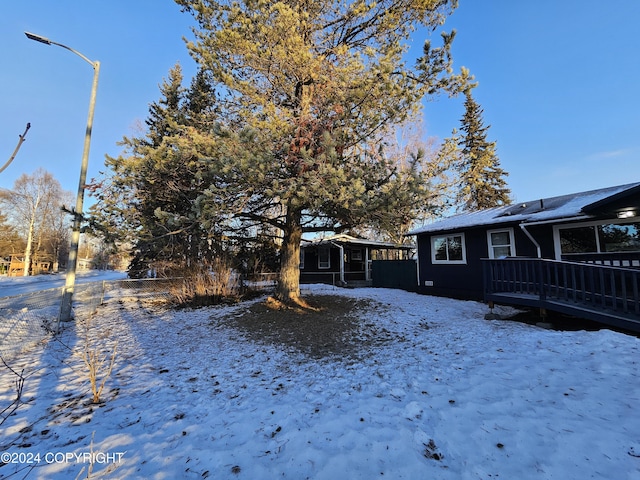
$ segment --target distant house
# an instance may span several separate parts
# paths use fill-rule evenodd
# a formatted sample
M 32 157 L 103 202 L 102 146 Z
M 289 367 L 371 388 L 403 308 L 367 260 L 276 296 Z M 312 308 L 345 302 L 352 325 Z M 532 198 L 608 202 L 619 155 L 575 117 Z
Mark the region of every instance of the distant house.
M 3 258 L 0 262 L 0 272 L 9 274 L 7 276 L 23 276 L 25 268 L 25 256 L 20 254 L 13 254 L 9 256 L 9 260 Z M 40 258 L 32 258 L 30 263 L 29 270 L 29 275 L 36 275 L 44 273 L 49 273 L 51 270 L 52 262 L 48 255 L 40 255 Z
M 9 256 L 5 257 L 0 257 L 0 275 L 8 274 L 9 268 L 10 270 L 11 261 Z
M 637 273 L 640 268 L 640 182 L 614 187 L 530 201 L 453 216 L 416 229 L 409 233 L 417 238 L 419 292 L 465 299 L 504 300 L 508 303 L 553 307 L 549 299 L 555 295 L 563 301 L 578 303 L 581 294 L 582 300 L 635 315 L 640 320 Z M 606 266 L 610 270 L 584 270 L 584 264 Z M 536 263 L 525 259 L 540 259 Z
M 362 239 L 343 234 L 303 242 L 301 246 L 300 283 L 325 283 L 344 286 L 394 286 L 401 287 L 406 284 L 415 290 L 417 267 L 416 262 L 413 258 L 415 246 Z
M 77 263 L 77 267 L 76 267 L 78 271 L 87 271 L 92 270 L 94 267 L 95 269 L 94 260 L 90 258 L 78 258 Z

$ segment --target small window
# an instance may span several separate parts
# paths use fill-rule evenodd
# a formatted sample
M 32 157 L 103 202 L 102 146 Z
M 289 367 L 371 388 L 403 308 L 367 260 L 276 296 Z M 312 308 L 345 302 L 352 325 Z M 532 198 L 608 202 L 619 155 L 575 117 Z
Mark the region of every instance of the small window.
M 302 248 L 300 250 L 300 256 L 299 269 L 304 269 L 305 254 L 305 250 L 306 249 Z
M 330 267 L 330 248 L 328 247 L 322 247 L 318 249 L 318 268 L 321 269 L 329 269 Z
M 498 258 L 502 258 L 516 255 L 515 251 L 515 247 L 513 229 L 509 228 L 504 230 L 493 230 L 487 232 L 488 242 L 488 250 L 489 258 L 495 259 Z
M 452 235 L 431 237 L 432 247 L 432 263 L 439 263 L 466 264 L 466 259 L 464 234 L 454 234 Z
M 356 250 L 352 250 L 351 255 L 351 259 L 354 261 L 361 261 L 362 259 L 362 250 L 358 250 L 360 249 Z

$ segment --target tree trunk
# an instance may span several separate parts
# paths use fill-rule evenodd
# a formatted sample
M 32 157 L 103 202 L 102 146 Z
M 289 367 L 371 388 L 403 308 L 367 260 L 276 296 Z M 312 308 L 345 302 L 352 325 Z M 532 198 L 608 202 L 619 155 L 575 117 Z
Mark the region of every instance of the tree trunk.
M 299 272 L 300 256 L 300 246 L 302 237 L 301 214 L 300 210 L 289 206 L 287 211 L 286 224 L 284 229 L 283 242 L 281 248 L 280 273 L 278 283 L 276 290 L 276 298 L 282 302 L 289 304 L 291 303 L 300 304 Z
M 25 251 L 23 276 L 29 276 L 30 271 L 31 257 L 34 229 L 34 225 L 35 219 L 33 214 L 29 226 L 27 239 L 27 243 Z

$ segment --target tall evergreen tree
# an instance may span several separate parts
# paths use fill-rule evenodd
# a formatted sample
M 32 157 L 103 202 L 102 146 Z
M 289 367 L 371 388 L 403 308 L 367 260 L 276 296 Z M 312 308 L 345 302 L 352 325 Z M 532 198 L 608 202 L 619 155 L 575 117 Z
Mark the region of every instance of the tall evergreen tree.
M 150 106 L 146 135 L 140 138 L 125 138 L 122 143 L 126 151 L 117 158 L 107 157 L 106 165 L 111 169 L 110 175 L 93 189 L 100 202 L 93 208 L 93 219 L 97 229 L 107 233 L 122 241 L 128 240 L 132 248 L 132 259 L 129 272 L 134 277 L 145 276 L 150 268 L 158 268 L 164 265 L 168 274 L 204 264 L 220 253 L 217 242 L 211 241 L 220 222 L 202 222 L 197 199 L 206 185 L 207 167 L 194 152 L 191 131 L 203 127 L 202 113 L 211 111 L 215 96 L 205 73 L 198 73 L 188 90 L 182 87 L 183 78 L 180 66 L 176 65 L 170 70 L 168 78 L 160 85 L 161 99 Z
M 129 142 L 154 147 L 159 147 L 165 137 L 169 137 L 175 134 L 176 125 L 183 119 L 183 104 L 185 91 L 183 85 L 184 78 L 180 64 L 176 64 L 171 68 L 167 79 L 164 79 L 160 87 L 161 98 L 156 102 L 152 103 L 149 108 L 149 115 L 145 122 L 148 128 L 145 139 Z M 125 139 L 124 144 L 127 145 L 127 139 Z
M 505 178 L 509 174 L 500 167 L 500 162 L 495 150 L 496 143 L 487 141 L 487 132 L 490 126 L 485 126 L 482 118 L 483 110 L 473 97 L 470 88 L 465 91 L 465 112 L 461 120 L 461 132 L 458 138 L 459 153 L 460 188 L 457 195 L 456 203 L 462 210 L 471 211 L 505 205 L 511 203 L 510 194 Z
M 220 86 L 223 120 L 212 136 L 212 130 L 192 132 L 203 163 L 207 164 L 211 179 L 200 200 L 204 209 L 224 203 L 237 218 L 277 228 L 282 234 L 278 299 L 299 302 L 299 254 L 303 232 L 344 231 L 363 225 L 391 225 L 389 218 L 401 212 L 407 214 L 406 206 L 429 202 L 428 178 L 421 163 L 425 157 L 415 154 L 403 170 L 385 154 L 384 139 L 392 129 L 416 112 L 424 96 L 444 91 L 455 94 L 466 84 L 467 73 L 452 74 L 450 48 L 455 33 L 443 35 L 443 46 L 433 49 L 428 41 L 418 62 L 411 68 L 403 59 L 409 36 L 419 25 L 433 31 L 457 5 L 456 0 L 381 0 L 377 2 L 323 0 L 266 2 L 251 0 L 235 2 L 208 0 L 175 0 L 198 21 L 194 42 L 187 44 L 193 55 Z

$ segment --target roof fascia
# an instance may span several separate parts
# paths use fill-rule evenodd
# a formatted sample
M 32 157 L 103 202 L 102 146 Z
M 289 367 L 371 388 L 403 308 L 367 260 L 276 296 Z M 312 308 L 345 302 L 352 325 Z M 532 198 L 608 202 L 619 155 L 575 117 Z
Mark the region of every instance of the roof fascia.
M 589 215 L 581 215 L 579 216 L 565 217 L 561 217 L 552 219 L 537 221 L 529 222 L 525 221 L 520 223 L 520 225 L 524 225 L 526 227 L 531 226 L 560 223 L 562 222 L 573 221 L 591 220 L 594 218 Z
M 640 184 L 639 184 L 622 191 L 600 200 L 587 205 L 583 207 L 583 211 L 587 212 L 589 211 L 596 212 L 606 208 L 609 205 L 615 202 L 640 193 Z

